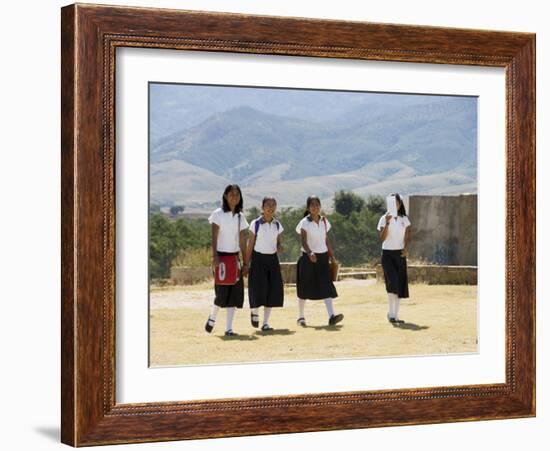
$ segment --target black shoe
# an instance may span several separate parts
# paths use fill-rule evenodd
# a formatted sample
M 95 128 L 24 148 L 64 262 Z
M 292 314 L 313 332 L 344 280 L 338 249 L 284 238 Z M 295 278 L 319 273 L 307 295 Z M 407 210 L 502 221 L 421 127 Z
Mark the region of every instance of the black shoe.
M 205 330 L 207 333 L 211 333 L 213 329 L 215 321 L 209 317 L 205 325 Z
M 297 324 L 303 327 L 307 327 L 306 324 L 305 318 L 302 317 L 297 319 Z
M 344 317 L 344 315 L 342 314 L 338 314 L 336 315 L 332 315 L 329 319 L 329 323 L 327 323 L 331 326 L 336 324 L 342 321 Z
M 265 332 L 266 331 L 273 331 L 274 329 L 267 324 L 263 324 L 265 325 L 262 325 L 261 330 Z
M 251 323 L 254 328 L 258 328 L 259 326 L 259 315 L 257 314 L 251 313 Z
M 395 318 L 389 317 L 389 316 L 388 314 L 387 318 L 389 322 L 393 324 L 393 323 L 397 323 L 396 322 Z
M 239 335 L 232 330 L 229 330 L 225 332 L 225 336 L 226 336 L 230 337 L 235 336 Z
M 394 322 L 400 324 L 404 324 L 405 322 L 404 320 L 398 319 L 394 319 Z

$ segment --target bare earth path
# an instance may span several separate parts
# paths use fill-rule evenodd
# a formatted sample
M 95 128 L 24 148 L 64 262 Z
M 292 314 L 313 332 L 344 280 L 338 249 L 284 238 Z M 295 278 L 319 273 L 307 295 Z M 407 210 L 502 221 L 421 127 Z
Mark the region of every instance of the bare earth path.
M 186 287 L 175 287 L 152 290 L 150 300 L 150 346 L 151 366 L 167 366 L 246 362 L 309 360 L 340 358 L 354 358 L 383 356 L 469 353 L 477 351 L 477 286 L 410 285 L 411 299 L 402 302 L 400 316 L 407 323 L 395 327 L 386 321 L 387 299 L 383 284 L 370 280 L 349 280 L 335 283 L 340 296 L 334 302 L 336 312 L 345 314 L 344 321 L 336 326 L 328 326 L 324 301 L 308 301 L 306 305 L 307 328 L 296 326 L 297 308 L 295 288 L 285 287 L 285 306 L 272 312 L 270 324 L 276 330 L 264 333 L 251 326 L 247 299 L 245 296 L 245 307 L 235 314 L 234 330 L 240 334 L 236 337 L 225 337 L 225 311 L 221 309 L 213 333 L 208 335 L 203 329 L 213 300 L 213 288 L 210 283 Z

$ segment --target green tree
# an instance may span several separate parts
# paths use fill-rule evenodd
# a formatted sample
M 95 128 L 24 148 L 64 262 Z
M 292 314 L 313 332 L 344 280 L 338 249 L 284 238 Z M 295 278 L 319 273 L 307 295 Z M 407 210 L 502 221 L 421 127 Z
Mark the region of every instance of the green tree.
M 334 196 L 334 208 L 336 212 L 348 218 L 353 212 L 360 212 L 364 208 L 365 204 L 365 200 L 360 196 L 350 191 L 339 190 L 341 191 L 336 192 Z
M 170 276 L 170 269 L 174 260 L 182 251 L 209 248 L 211 238 L 210 225 L 205 219 L 195 220 L 180 218 L 174 221 L 162 214 L 154 214 L 150 216 L 149 229 L 149 260 L 150 276 L 153 278 L 166 278 Z
M 183 213 L 184 209 L 185 209 L 184 206 L 172 206 L 169 211 L 172 216 L 176 216 L 182 213 Z
M 176 257 L 181 248 L 181 244 L 178 238 L 178 235 L 173 223 L 162 214 L 151 215 L 149 225 L 150 229 L 149 244 L 149 259 L 150 277 L 155 278 L 164 277 L 168 277 L 170 273 L 171 260 Z
M 297 261 L 297 260 L 301 253 L 301 244 L 300 237 L 296 232 L 295 228 L 302 218 L 303 216 L 303 210 L 301 209 L 286 207 L 277 212 L 276 216 L 283 226 L 284 230 L 281 237 L 283 244 L 283 252 L 279 255 L 280 261 L 288 262 Z
M 370 195 L 366 201 L 366 208 L 377 215 L 382 216 L 386 211 L 386 202 L 384 197 L 380 195 Z
M 261 211 L 258 207 L 254 206 L 247 210 L 246 218 L 249 223 L 253 220 L 257 218 L 261 215 Z

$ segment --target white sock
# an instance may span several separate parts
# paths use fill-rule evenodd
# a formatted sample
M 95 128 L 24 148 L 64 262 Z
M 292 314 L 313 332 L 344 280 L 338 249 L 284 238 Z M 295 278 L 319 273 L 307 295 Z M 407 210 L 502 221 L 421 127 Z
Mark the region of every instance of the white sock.
M 326 298 L 324 301 L 326 306 L 329 318 L 333 316 L 334 314 L 333 302 L 332 298 Z
M 228 331 L 232 330 L 232 326 L 236 307 L 228 307 L 227 310 L 226 330 L 227 331 Z
M 395 307 L 394 296 L 396 296 L 392 293 L 388 293 L 388 314 L 389 318 L 395 318 Z
M 263 325 L 264 325 L 268 324 L 270 315 L 271 313 L 272 308 L 270 307 L 264 307 L 264 316 Z
M 305 309 L 305 305 L 306 301 L 303 299 L 298 299 L 299 313 L 299 318 L 305 318 L 305 312 L 304 314 Z
M 400 300 L 397 295 L 394 294 L 395 310 L 395 319 L 398 320 L 399 318 L 399 314 Z
M 209 314 L 209 319 L 211 319 L 215 321 L 217 317 L 218 312 L 220 308 L 219 306 L 215 305 L 213 305 L 211 311 L 210 316 Z
M 251 314 L 257 316 L 258 316 L 259 312 L 259 308 L 252 308 L 251 310 Z

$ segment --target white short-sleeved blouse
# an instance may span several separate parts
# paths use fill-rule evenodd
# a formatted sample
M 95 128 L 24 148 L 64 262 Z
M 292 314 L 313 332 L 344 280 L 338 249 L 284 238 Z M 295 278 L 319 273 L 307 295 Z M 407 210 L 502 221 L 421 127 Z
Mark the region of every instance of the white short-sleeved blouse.
M 314 222 L 309 216 L 305 216 L 298 224 L 295 231 L 300 235 L 302 229 L 306 231 L 307 237 L 307 243 L 312 252 L 319 253 L 329 252 L 326 243 L 326 235 L 331 228 L 331 224 L 325 217 L 321 217 L 318 223 Z M 307 251 L 302 247 L 302 253 Z
M 247 229 L 249 225 L 243 213 L 235 214 L 235 215 L 230 211 L 224 212 L 222 208 L 215 209 L 208 219 L 209 223 L 213 223 L 219 225 L 219 230 L 217 240 L 217 251 L 222 252 L 239 252 L 239 216 L 240 218 L 240 231 Z
M 277 242 L 278 236 L 282 233 L 284 229 L 281 223 L 275 219 L 270 222 L 263 221 L 263 218 L 257 218 L 251 222 L 249 229 L 255 235 L 256 223 L 260 222 L 254 248 L 255 251 L 263 254 L 273 254 L 277 252 Z
M 387 250 L 401 250 L 406 246 L 404 241 L 406 229 L 412 224 L 407 216 L 399 216 L 396 218 L 392 217 L 388 225 L 388 232 L 385 239 L 382 244 L 382 249 Z M 386 219 L 385 220 L 386 213 L 379 220 L 377 228 L 380 232 L 384 228 Z

